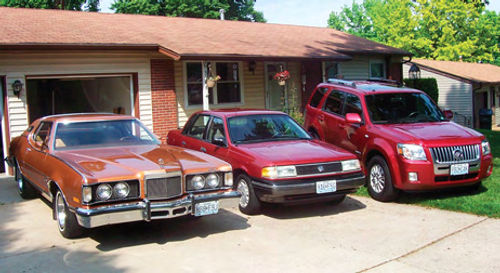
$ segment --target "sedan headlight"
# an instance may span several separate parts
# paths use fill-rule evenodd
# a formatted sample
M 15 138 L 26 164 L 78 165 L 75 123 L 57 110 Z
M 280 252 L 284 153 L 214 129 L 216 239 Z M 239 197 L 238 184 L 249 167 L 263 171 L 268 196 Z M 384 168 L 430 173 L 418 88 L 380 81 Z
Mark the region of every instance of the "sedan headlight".
M 483 140 L 481 144 L 482 148 L 482 153 L 483 155 L 487 155 L 491 153 L 491 151 L 489 143 L 487 140 Z
M 341 161 L 342 167 L 342 171 L 346 171 L 357 170 L 361 169 L 360 163 L 359 160 L 355 159 L 351 160 L 349 160 Z
M 218 175 L 214 174 L 211 174 L 206 177 L 206 183 L 209 188 L 216 188 L 219 184 L 219 179 Z
M 200 175 L 195 175 L 191 180 L 191 185 L 193 189 L 198 190 L 203 189 L 205 185 L 205 179 L 204 177 Z
M 427 160 L 427 157 L 425 153 L 424 149 L 421 145 L 413 144 L 398 144 L 397 147 L 398 154 L 402 155 L 405 158 L 409 160 Z
M 114 193 L 117 198 L 126 198 L 128 195 L 130 191 L 130 188 L 127 183 L 121 182 L 117 183 L 116 183 L 113 188 Z
M 296 177 L 297 175 L 295 166 L 279 166 L 275 167 L 266 167 L 262 169 L 262 177 L 267 178 L 275 179 L 275 178 Z
M 102 184 L 98 186 L 96 192 L 97 198 L 102 201 L 109 200 L 112 194 L 112 189 L 110 185 L 108 184 Z

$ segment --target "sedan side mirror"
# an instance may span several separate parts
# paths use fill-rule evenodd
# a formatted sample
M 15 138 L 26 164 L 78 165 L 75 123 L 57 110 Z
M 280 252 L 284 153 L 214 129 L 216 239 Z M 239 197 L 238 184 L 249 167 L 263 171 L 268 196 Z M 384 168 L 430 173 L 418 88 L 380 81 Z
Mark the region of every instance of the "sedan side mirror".
M 223 147 L 227 146 L 226 145 L 226 143 L 225 138 L 215 138 L 212 140 L 212 144 Z
M 448 120 L 452 120 L 454 116 L 453 112 L 450 110 L 444 110 L 443 113 L 446 119 Z
M 347 113 L 346 116 L 346 120 L 348 123 L 355 124 L 360 124 L 362 121 L 361 116 L 357 113 Z

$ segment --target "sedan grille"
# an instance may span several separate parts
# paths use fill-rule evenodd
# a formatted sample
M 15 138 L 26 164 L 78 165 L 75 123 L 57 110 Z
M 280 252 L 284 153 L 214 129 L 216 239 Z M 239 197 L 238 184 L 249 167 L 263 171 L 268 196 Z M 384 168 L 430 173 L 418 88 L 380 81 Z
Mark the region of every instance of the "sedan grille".
M 431 155 L 436 163 L 448 163 L 469 162 L 474 161 L 480 158 L 480 144 L 474 144 L 472 145 L 453 146 L 443 147 L 438 147 L 430 148 Z
M 330 173 L 341 172 L 342 170 L 342 164 L 339 162 L 333 162 L 331 163 L 322 163 L 316 164 L 300 165 L 296 165 L 296 171 L 298 176 L 314 175 L 321 174 L 326 174 Z
M 181 195 L 182 191 L 182 180 L 180 176 L 176 176 L 174 177 L 152 178 L 146 180 L 147 192 L 147 196 L 149 200 L 165 199 L 172 198 Z

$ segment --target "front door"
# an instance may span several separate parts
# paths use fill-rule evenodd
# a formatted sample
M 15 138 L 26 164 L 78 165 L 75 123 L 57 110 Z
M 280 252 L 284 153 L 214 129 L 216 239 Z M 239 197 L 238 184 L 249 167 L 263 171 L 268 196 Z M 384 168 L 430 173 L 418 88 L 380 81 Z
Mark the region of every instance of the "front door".
M 276 110 L 281 111 L 284 109 L 285 103 L 284 99 L 285 93 L 285 86 L 280 86 L 277 81 L 273 79 L 274 75 L 279 72 L 285 69 L 285 63 L 267 63 L 266 66 L 266 108 L 272 110 Z

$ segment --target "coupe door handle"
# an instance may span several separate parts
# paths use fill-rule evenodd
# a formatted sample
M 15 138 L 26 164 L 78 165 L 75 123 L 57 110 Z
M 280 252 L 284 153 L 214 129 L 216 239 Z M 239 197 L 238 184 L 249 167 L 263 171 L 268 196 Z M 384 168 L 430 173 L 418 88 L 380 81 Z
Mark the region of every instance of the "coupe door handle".
M 207 152 L 206 148 L 202 147 L 200 149 L 201 151 L 206 153 Z
M 27 153 L 28 152 L 32 151 L 32 149 L 30 148 L 26 148 Z

